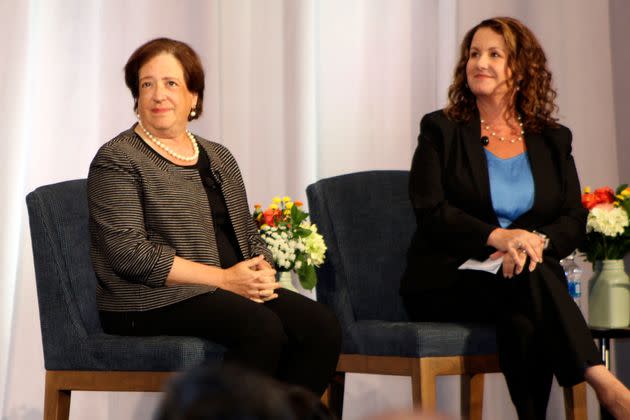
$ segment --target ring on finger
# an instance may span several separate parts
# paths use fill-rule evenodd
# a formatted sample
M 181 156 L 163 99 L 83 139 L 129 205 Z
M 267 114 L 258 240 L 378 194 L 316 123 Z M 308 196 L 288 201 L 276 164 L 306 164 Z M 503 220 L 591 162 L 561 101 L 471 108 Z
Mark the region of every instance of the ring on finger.
M 519 248 L 519 252 L 523 254 L 526 254 L 527 252 L 527 250 L 523 248 Z

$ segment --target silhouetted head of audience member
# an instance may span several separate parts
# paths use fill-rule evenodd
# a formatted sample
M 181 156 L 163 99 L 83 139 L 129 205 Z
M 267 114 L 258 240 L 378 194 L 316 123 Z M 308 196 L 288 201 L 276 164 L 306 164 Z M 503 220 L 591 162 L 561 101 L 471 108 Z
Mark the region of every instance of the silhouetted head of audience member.
M 313 393 L 301 387 L 283 384 L 272 378 L 236 365 L 226 364 L 222 365 L 202 366 L 176 377 L 168 386 L 163 400 L 156 416 L 156 420 L 202 420 L 210 419 L 233 420 L 295 420 L 299 419 L 328 420 L 334 418 L 329 411 Z

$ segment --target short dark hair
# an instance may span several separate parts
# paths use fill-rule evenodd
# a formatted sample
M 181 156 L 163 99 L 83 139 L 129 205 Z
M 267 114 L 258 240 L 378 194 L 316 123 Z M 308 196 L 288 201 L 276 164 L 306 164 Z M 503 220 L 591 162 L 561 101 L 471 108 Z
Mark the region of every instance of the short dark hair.
M 147 62 L 158 55 L 165 53 L 173 55 L 180 63 L 183 69 L 184 76 L 187 89 L 198 96 L 195 110 L 196 114 L 194 117 L 188 116 L 189 121 L 197 118 L 202 114 L 203 108 L 203 94 L 205 86 L 205 76 L 202 64 L 200 59 L 196 52 L 186 43 L 166 38 L 156 38 L 145 43 L 135 50 L 128 60 L 124 68 L 126 85 L 130 90 L 134 99 L 134 111 L 137 110 L 139 91 L 139 69 Z

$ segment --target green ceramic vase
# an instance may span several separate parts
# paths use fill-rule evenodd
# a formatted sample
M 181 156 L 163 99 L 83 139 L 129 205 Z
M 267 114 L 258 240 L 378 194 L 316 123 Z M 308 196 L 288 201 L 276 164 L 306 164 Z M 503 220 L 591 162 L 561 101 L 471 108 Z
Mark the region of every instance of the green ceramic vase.
M 594 265 L 594 273 L 589 282 L 589 325 L 592 327 L 603 328 L 622 328 L 630 325 L 630 280 L 624 269 L 624 261 L 621 259 L 617 260 L 609 260 L 597 261 Z

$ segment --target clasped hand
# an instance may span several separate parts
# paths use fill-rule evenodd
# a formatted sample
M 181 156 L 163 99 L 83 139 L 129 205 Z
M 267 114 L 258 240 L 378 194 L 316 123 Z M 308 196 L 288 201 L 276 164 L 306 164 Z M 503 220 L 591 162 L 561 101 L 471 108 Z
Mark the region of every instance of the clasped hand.
M 224 284 L 223 288 L 232 292 L 240 295 L 258 303 L 262 303 L 277 298 L 278 294 L 274 290 L 282 286 L 275 279 L 276 272 L 261 254 L 253 258 L 240 262 L 229 268 L 224 270 Z
M 502 270 L 504 277 L 510 278 L 522 272 L 529 257 L 529 272 L 533 271 L 538 263 L 542 263 L 543 259 L 544 239 L 534 233 L 521 229 L 508 229 L 498 228 L 491 232 L 487 242 L 491 246 L 498 250 L 489 256 L 492 260 L 503 256 L 503 261 Z

